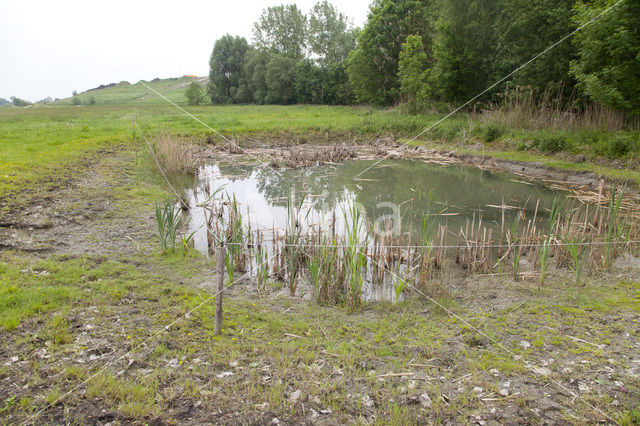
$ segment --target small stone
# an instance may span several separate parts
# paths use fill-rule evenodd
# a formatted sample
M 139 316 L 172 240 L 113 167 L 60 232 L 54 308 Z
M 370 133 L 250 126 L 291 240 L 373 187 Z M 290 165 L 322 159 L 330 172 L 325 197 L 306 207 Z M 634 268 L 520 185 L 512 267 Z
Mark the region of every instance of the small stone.
M 13 357 L 11 357 L 11 361 L 12 363 L 14 362 L 18 362 L 19 358 L 20 357 L 15 356 Z
M 584 382 L 579 382 L 578 387 L 578 389 L 582 392 L 589 392 L 590 390 L 590 389 L 587 384 L 583 383 Z
M 501 389 L 500 388 L 499 394 L 504 397 L 510 396 L 509 395 L 509 390 L 505 388 Z
M 532 346 L 531 345 L 530 342 L 526 341 L 527 340 L 522 340 L 519 345 L 524 349 L 526 350 L 527 349 Z
M 298 399 L 300 399 L 302 393 L 300 389 L 295 390 L 290 396 L 290 399 L 292 403 L 294 403 L 298 401 Z
M 362 398 L 361 400 L 362 404 L 366 407 L 373 407 L 374 403 L 374 401 L 368 396 L 370 395 L 365 394 Z
M 231 363 L 230 361 L 230 366 L 234 368 L 238 366 L 238 362 L 236 361 L 232 361 Z
M 179 361 L 176 357 L 168 362 L 168 366 L 172 368 L 174 368 L 178 367 L 179 363 Z
M 226 371 L 228 372 L 223 372 L 216 375 L 216 377 L 220 379 L 225 378 L 234 374 L 235 373 L 231 372 Z
M 419 396 L 419 401 L 423 408 L 430 408 L 432 404 L 432 401 L 429 395 L 425 392 Z
M 545 367 L 537 367 L 533 369 L 533 372 L 539 375 L 548 376 L 551 374 L 551 370 L 549 368 Z
M 477 386 L 473 388 L 473 392 L 477 394 L 479 394 L 483 392 L 483 388 Z
M 494 368 L 492 368 L 492 369 L 488 371 L 495 376 L 498 376 L 499 374 L 499 370 L 498 370 Z

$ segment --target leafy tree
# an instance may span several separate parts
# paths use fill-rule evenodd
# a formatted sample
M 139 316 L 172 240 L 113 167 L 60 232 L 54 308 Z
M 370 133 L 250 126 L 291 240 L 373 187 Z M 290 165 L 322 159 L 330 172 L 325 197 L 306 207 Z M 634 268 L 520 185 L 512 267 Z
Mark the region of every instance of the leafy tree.
M 3 98 L 0 98 L 0 106 L 7 105 L 7 104 L 11 104 L 11 101 L 8 100 Z
M 185 90 L 184 94 L 188 105 L 198 105 L 204 102 L 205 98 L 205 94 L 202 86 L 195 81 L 191 81 Z
M 319 104 L 323 102 L 323 83 L 325 71 L 310 60 L 306 59 L 306 60 L 301 61 L 296 65 L 295 76 L 295 84 L 296 102 L 298 103 L 313 104 Z
M 278 52 L 297 61 L 303 59 L 304 55 L 307 25 L 307 18 L 295 4 L 270 7 L 264 10 L 258 21 L 254 24 L 253 31 L 253 41 L 256 48 L 274 52 Z
M 352 28 L 347 17 L 343 14 L 337 11 L 335 7 L 326 0 L 324 0 L 315 4 L 310 13 L 308 29 L 308 42 L 311 52 L 318 57 L 318 62 L 323 66 L 327 66 L 330 64 L 342 62 L 347 58 L 350 51 L 354 49 L 357 35 L 357 30 Z
M 593 100 L 607 106 L 628 111 L 634 114 L 640 114 L 640 3 L 636 0 L 627 0 L 614 7 L 596 19 L 595 18 L 616 3 L 612 0 L 594 0 L 586 3 L 578 2 L 575 8 L 575 25 L 582 26 L 595 19 L 594 21 L 580 30 L 574 37 L 574 42 L 578 50 L 578 59 L 571 62 L 571 72 L 578 82 L 578 87 Z
M 398 76 L 400 83 L 400 91 L 410 110 L 415 111 L 418 105 L 418 96 L 424 87 L 427 64 L 427 58 L 422 41 L 421 35 L 409 35 L 403 44 L 399 59 L 399 69 Z
M 466 100 L 478 94 L 491 84 L 491 78 L 495 56 L 495 41 L 491 29 L 497 15 L 500 1 L 492 0 L 439 0 L 439 17 L 436 27 L 436 35 L 433 42 L 433 57 L 435 63 L 429 75 L 429 92 L 431 96 L 446 101 L 461 101 Z
M 347 61 L 350 83 L 358 101 L 382 104 L 389 104 L 397 100 L 399 93 L 399 83 L 397 78 L 399 54 L 403 43 L 409 34 L 417 34 L 421 36 L 425 45 L 425 51 L 430 52 L 432 35 L 431 0 L 376 0 L 373 4 L 365 27 L 358 37 L 358 44 L 357 49 L 351 52 Z
M 94 105 L 96 104 L 96 100 L 94 96 L 92 95 L 90 95 L 88 99 L 88 101 L 90 105 Z
M 290 104 L 295 103 L 295 77 L 296 61 L 293 59 L 283 54 L 272 54 L 266 66 L 265 78 L 267 90 L 266 95 L 264 99 L 265 103 L 274 104 Z
M 81 105 L 81 101 L 76 90 L 73 90 L 72 93 L 72 104 L 75 105 Z
M 349 77 L 347 73 L 346 63 L 333 63 L 323 70 L 323 94 L 322 103 L 342 105 L 353 104 L 355 100 L 354 94 L 349 82 Z
M 15 106 L 19 107 L 23 107 L 27 106 L 32 105 L 32 103 L 26 100 L 19 98 L 15 97 L 11 97 L 10 99 L 12 104 Z
M 511 0 L 503 2 L 495 26 L 497 47 L 495 69 L 492 81 L 498 81 L 532 58 L 563 38 L 570 31 L 572 10 L 575 0 L 558 0 L 551 2 L 547 0 Z M 531 86 L 538 95 L 548 90 L 558 91 L 563 88 L 570 92 L 576 82 L 569 74 L 569 63 L 576 55 L 576 48 L 568 41 L 559 44 L 512 76 L 510 86 Z
M 247 81 L 247 89 L 251 96 L 253 101 L 258 104 L 264 104 L 267 92 L 266 77 L 266 64 L 268 63 L 270 55 L 266 51 L 252 50 L 247 53 L 247 59 L 244 68 Z
M 246 39 L 237 36 L 235 37 L 227 34 L 216 41 L 210 59 L 210 65 L 209 82 L 207 88 L 208 93 L 213 103 L 218 103 L 245 102 L 249 101 L 246 89 L 240 90 L 247 84 L 244 67 L 246 54 L 249 49 Z

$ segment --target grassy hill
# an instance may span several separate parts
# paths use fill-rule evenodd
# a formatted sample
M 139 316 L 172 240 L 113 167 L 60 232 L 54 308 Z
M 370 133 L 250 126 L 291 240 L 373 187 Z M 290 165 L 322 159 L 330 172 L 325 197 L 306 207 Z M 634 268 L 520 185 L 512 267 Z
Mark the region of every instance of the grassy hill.
M 89 104 L 92 96 L 96 105 L 148 104 L 163 102 L 165 101 L 148 89 L 140 82 L 133 84 L 126 82 L 122 82 L 105 85 L 101 88 L 93 89 L 77 94 L 83 105 Z M 206 77 L 181 77 L 179 78 L 156 79 L 149 81 L 143 80 L 145 83 L 165 96 L 175 102 L 184 102 L 184 91 L 186 87 L 190 82 L 195 80 L 204 86 L 208 81 Z M 57 101 L 55 105 L 72 105 L 72 97 Z

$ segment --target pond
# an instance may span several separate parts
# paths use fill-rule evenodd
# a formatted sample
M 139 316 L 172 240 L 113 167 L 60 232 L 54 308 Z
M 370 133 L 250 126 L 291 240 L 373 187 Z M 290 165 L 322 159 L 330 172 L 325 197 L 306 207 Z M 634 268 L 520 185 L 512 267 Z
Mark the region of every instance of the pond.
M 297 170 L 272 168 L 240 163 L 219 163 L 201 167 L 196 185 L 187 191 L 191 207 L 203 202 L 214 189 L 222 187 L 224 192 L 235 197 L 245 221 L 255 230 L 284 230 L 287 226 L 287 200 L 291 192 L 302 205 L 302 215 L 305 229 L 335 226 L 339 234 L 344 228 L 344 212 L 353 203 L 359 203 L 373 233 L 395 236 L 411 234 L 413 242 L 420 243 L 423 216 L 427 215 L 435 226 L 443 225 L 447 227 L 446 244 L 457 244 L 458 230 L 472 221 L 482 221 L 482 225 L 497 232 L 503 231 L 520 216 L 519 223 L 523 226 L 535 219 L 537 227 L 544 222 L 554 199 L 566 197 L 568 193 L 550 189 L 541 183 L 528 181 L 513 175 L 462 165 L 444 165 L 412 160 L 384 160 L 359 177 L 354 177 L 377 162 L 371 160 L 351 160 L 338 164 L 329 164 Z M 195 248 L 204 253 L 208 250 L 204 210 L 192 208 L 189 226 L 194 235 Z
M 443 265 L 456 265 L 467 273 L 485 273 L 491 271 L 496 260 L 508 250 L 494 244 L 505 244 L 509 235 L 516 235 L 517 240 L 534 242 L 543 233 L 554 200 L 568 198 L 569 192 L 551 189 L 543 184 L 513 175 L 464 165 L 445 165 L 420 161 L 392 159 L 379 162 L 374 160 L 351 160 L 300 169 L 276 169 L 248 162 L 221 162 L 201 167 L 194 185 L 186 191 L 189 204 L 188 225 L 196 250 L 212 255 L 214 246 L 212 235 L 224 232 L 228 240 L 233 206 L 242 225 L 241 251 L 233 255 L 235 268 L 255 277 L 261 276 L 260 267 L 266 263 L 266 276 L 286 283 L 288 274 L 287 257 L 291 223 L 297 223 L 302 237 L 301 274 L 292 282 L 305 281 L 308 295 L 320 286 L 314 283 L 305 265 L 321 254 L 321 243 L 329 241 L 338 256 L 326 268 L 337 271 L 331 280 L 342 292 L 347 274 L 343 246 L 345 232 L 349 227 L 353 205 L 358 206 L 363 215 L 360 250 L 366 259 L 360 296 L 363 300 L 400 300 L 403 296 L 396 290 L 405 280 L 418 280 L 444 270 Z M 296 220 L 288 220 L 292 211 Z

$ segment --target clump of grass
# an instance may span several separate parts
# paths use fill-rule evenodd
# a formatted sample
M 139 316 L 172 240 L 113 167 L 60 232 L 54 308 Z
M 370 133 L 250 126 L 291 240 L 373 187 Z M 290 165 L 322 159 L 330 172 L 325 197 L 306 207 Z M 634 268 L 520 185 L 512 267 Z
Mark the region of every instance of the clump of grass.
M 362 303 L 361 292 L 363 281 L 363 275 L 365 271 L 367 260 L 365 253 L 367 242 L 368 232 L 365 228 L 361 207 L 355 203 L 351 203 L 347 208 L 343 209 L 343 214 L 345 222 L 345 241 L 343 255 L 344 261 L 348 275 L 347 278 L 347 306 L 354 311 L 360 308 Z
M 156 215 L 156 222 L 160 244 L 164 252 L 171 250 L 171 251 L 175 250 L 177 233 L 182 223 L 182 218 L 179 211 L 173 202 L 168 200 L 160 204 L 156 203 L 155 209 Z
M 290 190 L 287 199 L 287 228 L 286 237 L 285 256 L 287 268 L 287 277 L 290 294 L 292 297 L 296 295 L 298 273 L 301 265 L 302 251 L 301 243 L 302 239 L 302 224 L 300 220 L 300 212 L 305 197 L 301 197 L 296 203 L 294 190 Z
M 543 284 L 548 271 L 548 260 L 551 248 L 551 245 L 555 239 L 556 228 L 560 212 L 562 207 L 557 198 L 554 200 L 550 210 L 549 221 L 549 231 L 545 237 L 539 252 L 540 274 L 538 285 L 538 289 L 539 291 Z
M 182 175 L 192 175 L 196 173 L 198 162 L 193 142 L 187 140 L 181 139 L 167 133 L 159 133 L 153 137 L 151 143 L 156 157 L 165 174 L 177 176 Z
M 603 247 L 602 267 L 606 270 L 610 267 L 615 257 L 618 250 L 618 244 L 624 237 L 625 225 L 623 220 L 621 220 L 620 213 L 624 192 L 624 188 L 616 189 L 614 186 L 609 203 L 606 231 L 605 234 L 605 243 Z

